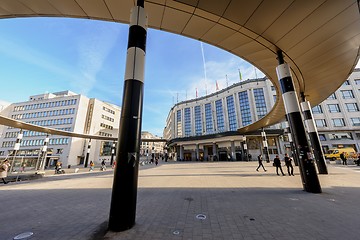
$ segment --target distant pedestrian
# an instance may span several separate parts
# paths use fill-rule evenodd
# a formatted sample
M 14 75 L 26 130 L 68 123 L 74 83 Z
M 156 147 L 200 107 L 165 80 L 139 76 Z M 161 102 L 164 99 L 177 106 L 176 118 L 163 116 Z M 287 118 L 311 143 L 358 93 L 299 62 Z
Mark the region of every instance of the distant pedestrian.
M 258 164 L 259 164 L 256 170 L 257 172 L 259 168 L 262 167 L 265 172 L 267 171 L 264 166 L 262 162 L 263 160 L 262 159 L 262 155 L 260 155 L 262 154 L 258 155 Z
M 342 165 L 347 165 L 347 159 L 345 153 L 346 152 L 342 152 L 340 155 L 340 157 L 342 161 Z
M 248 161 L 252 161 L 252 155 L 250 154 L 248 154 Z
M 5 185 L 6 184 L 9 182 L 7 180 L 6 182 L 7 173 L 10 166 L 10 164 L 8 160 L 6 159 L 0 166 L 0 177 Z
M 114 169 L 116 165 L 116 161 L 113 161 L 112 168 Z
M 89 171 L 93 171 L 94 169 L 94 162 L 92 161 L 90 161 L 90 167 Z
M 105 171 L 106 169 L 106 163 L 104 158 L 101 163 L 101 168 L 100 169 L 101 171 Z
M 293 171 L 292 158 L 289 157 L 287 153 L 286 153 L 284 158 L 285 164 L 286 165 L 289 176 L 292 176 L 290 175 L 294 176 Z
M 156 167 L 158 164 L 158 156 L 157 158 L 156 156 L 155 161 Z
M 276 157 L 274 159 L 274 166 L 276 167 L 276 171 L 277 175 L 280 175 L 278 171 L 280 169 L 281 172 L 284 177 L 285 173 L 284 175 L 281 165 L 281 163 L 280 159 L 278 155 L 276 155 Z

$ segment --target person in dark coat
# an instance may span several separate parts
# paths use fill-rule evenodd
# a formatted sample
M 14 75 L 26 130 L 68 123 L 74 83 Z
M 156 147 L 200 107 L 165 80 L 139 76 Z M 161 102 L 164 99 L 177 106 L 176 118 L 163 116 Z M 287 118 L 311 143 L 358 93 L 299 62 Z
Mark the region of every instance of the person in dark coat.
M 283 176 L 286 174 L 284 174 L 281 166 L 281 162 L 280 159 L 278 155 L 276 155 L 276 157 L 274 159 L 274 166 L 276 167 L 276 171 L 277 175 L 281 175 L 278 173 L 279 168 Z
M 292 159 L 289 157 L 287 153 L 286 153 L 284 158 L 285 164 L 286 165 L 289 176 L 292 176 L 290 175 L 294 176 L 293 171 Z
M 346 156 L 344 152 L 343 151 L 340 155 L 340 157 L 342 161 L 342 165 L 347 165 L 347 160 Z
M 262 167 L 265 172 L 267 171 L 264 166 L 262 162 L 263 160 L 262 159 L 262 155 L 260 155 L 262 154 L 258 155 L 258 161 L 259 165 L 256 170 L 257 172 L 259 168 Z

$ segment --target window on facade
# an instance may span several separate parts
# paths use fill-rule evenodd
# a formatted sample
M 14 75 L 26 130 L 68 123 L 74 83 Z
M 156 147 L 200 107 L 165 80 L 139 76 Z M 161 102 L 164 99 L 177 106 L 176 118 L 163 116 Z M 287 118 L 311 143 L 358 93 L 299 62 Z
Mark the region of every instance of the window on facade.
M 334 93 L 332 94 L 326 99 L 331 100 L 337 99 L 336 94 Z
M 239 102 L 241 117 L 243 127 L 244 126 L 246 126 L 252 123 L 251 113 L 249 100 L 247 91 L 243 91 L 238 93 L 239 98 Z
M 318 105 L 312 108 L 312 113 L 317 114 L 323 113 L 323 111 L 321 105 Z
M 330 113 L 335 113 L 340 112 L 340 109 L 338 104 L 328 104 L 328 108 Z
M 356 85 L 360 85 L 360 79 L 354 79 L 354 81 Z
M 202 135 L 202 127 L 201 112 L 201 108 L 200 106 L 196 106 L 194 107 L 195 117 L 195 135 L 200 136 L 198 135 Z
M 256 109 L 257 114 L 259 119 L 264 117 L 266 115 L 267 111 L 265 99 L 263 89 L 261 88 L 256 88 L 258 89 L 253 89 L 254 96 Z
M 350 99 L 354 98 L 354 94 L 353 94 L 352 90 L 343 90 L 341 91 L 343 99 Z
M 345 122 L 343 118 L 336 118 L 332 119 L 332 122 L 334 127 L 338 127 L 345 126 Z
M 228 113 L 229 129 L 231 131 L 235 131 L 237 129 L 236 116 L 235 110 L 234 99 L 232 95 L 231 95 L 226 98 L 227 104 Z
M 225 131 L 224 122 L 224 115 L 222 103 L 222 100 L 218 100 L 216 101 L 215 102 L 216 113 L 217 127 L 217 131 L 221 132 Z
M 325 119 L 316 119 L 315 122 L 317 127 L 326 127 L 327 125 Z
M 271 86 L 271 90 L 273 91 L 277 91 L 276 90 L 275 86 Z
M 319 134 L 319 137 L 320 141 L 326 141 L 326 139 L 325 134 Z
M 191 134 L 191 123 L 190 108 L 185 108 L 184 111 L 184 125 L 185 133 L 185 137 L 189 137 Z
M 211 103 L 207 103 L 206 105 L 205 103 L 205 121 L 206 129 L 206 133 L 213 133 L 213 123 L 212 114 Z
M 345 80 L 347 81 L 344 81 L 343 86 L 350 85 L 350 84 L 349 80 Z
M 346 107 L 348 112 L 358 112 L 359 110 L 357 103 L 346 103 Z
M 357 118 L 350 118 L 353 126 L 360 126 L 360 117 L 355 117 Z
M 181 123 L 181 110 L 178 110 L 177 113 L 177 118 L 176 116 L 177 124 L 177 134 L 178 136 L 182 136 L 182 131 L 181 126 L 182 128 Z

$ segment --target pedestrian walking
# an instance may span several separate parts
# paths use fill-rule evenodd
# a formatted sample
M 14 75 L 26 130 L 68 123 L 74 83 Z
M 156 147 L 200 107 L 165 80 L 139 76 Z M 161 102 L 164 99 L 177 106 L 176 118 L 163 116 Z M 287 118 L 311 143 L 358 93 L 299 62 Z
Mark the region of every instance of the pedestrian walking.
M 7 173 L 10 166 L 10 164 L 8 160 L 6 159 L 0 166 L 0 177 L 2 180 L 4 184 L 8 184 L 8 181 L 6 181 Z
M 292 176 L 290 175 L 294 176 L 293 171 L 292 158 L 289 157 L 287 153 L 286 153 L 284 158 L 285 164 L 286 165 L 289 176 Z
M 90 167 L 89 171 L 93 171 L 94 169 L 94 162 L 92 161 L 90 161 Z
M 342 161 L 342 165 L 347 165 L 347 160 L 345 152 L 343 152 L 340 154 L 340 158 Z
M 281 163 L 280 159 L 278 155 L 276 155 L 276 157 L 274 159 L 274 166 L 276 167 L 276 171 L 277 175 L 280 175 L 278 171 L 280 169 L 281 172 L 284 177 L 285 173 L 284 175 L 281 165 Z
M 259 168 L 262 167 L 265 172 L 267 171 L 264 166 L 262 162 L 263 161 L 262 157 L 261 153 L 259 156 L 258 154 L 258 164 L 259 164 L 256 170 L 257 172 Z
M 155 161 L 156 167 L 158 164 L 158 156 L 157 158 L 156 156 Z

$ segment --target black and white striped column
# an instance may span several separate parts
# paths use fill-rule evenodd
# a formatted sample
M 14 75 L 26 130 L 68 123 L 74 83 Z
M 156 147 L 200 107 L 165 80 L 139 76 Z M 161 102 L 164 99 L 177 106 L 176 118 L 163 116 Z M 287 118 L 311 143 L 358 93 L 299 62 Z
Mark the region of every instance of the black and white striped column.
M 44 143 L 41 149 L 41 155 L 40 164 L 40 168 L 43 172 L 44 171 L 46 164 L 47 151 L 49 140 L 49 136 L 48 134 L 44 140 Z
M 132 228 L 135 223 L 137 194 L 138 179 L 139 157 L 141 134 L 141 127 L 143 100 L 144 70 L 145 64 L 146 41 L 147 29 L 147 16 L 144 7 L 144 0 L 137 0 L 137 6 L 132 7 L 131 14 L 128 41 L 128 45 L 124 85 L 123 98 L 116 157 L 117 164 L 115 168 L 109 220 L 109 230 L 114 231 L 123 231 Z
M 116 142 L 113 142 L 112 145 L 111 153 L 111 157 L 110 166 L 113 166 L 115 153 L 116 153 Z
M 89 156 L 91 148 L 91 139 L 89 139 L 89 140 L 86 153 L 85 161 L 84 166 L 85 168 L 88 167 Z
M 20 149 L 21 142 L 23 137 L 23 132 L 21 128 L 20 130 L 15 143 L 13 153 L 13 160 L 11 164 L 10 171 L 8 172 L 12 172 L 13 170 L 14 165 L 15 163 L 17 151 Z
M 328 174 L 328 172 L 325 160 L 317 130 L 312 114 L 311 109 L 310 103 L 303 98 L 303 102 L 301 102 L 301 109 L 302 107 L 303 114 L 305 121 L 305 125 L 308 133 L 315 158 L 319 174 Z
M 276 69 L 277 75 L 279 80 L 286 113 L 290 127 L 292 133 L 294 138 L 293 140 L 296 148 L 299 155 L 299 168 L 304 190 L 308 192 L 317 193 L 321 193 L 321 188 L 319 180 L 317 174 L 314 162 L 309 146 L 305 130 L 300 111 L 298 100 L 290 73 L 290 69 L 288 65 L 284 62 L 283 55 L 281 49 L 277 53 L 278 57 L 279 65 Z
M 268 144 L 265 131 L 266 130 L 262 129 L 261 136 L 262 136 L 263 146 L 263 154 L 264 152 L 266 162 L 269 163 L 270 161 L 268 148 Z
M 292 154 L 290 155 L 293 157 L 295 166 L 299 166 L 299 161 L 297 152 L 295 146 L 294 148 L 293 138 L 291 133 L 289 124 L 287 118 L 286 114 L 285 116 L 286 120 L 285 122 L 284 133 L 288 135 L 287 136 L 290 146 Z

